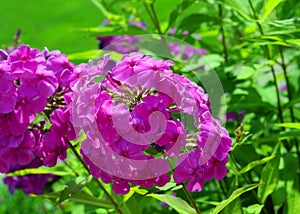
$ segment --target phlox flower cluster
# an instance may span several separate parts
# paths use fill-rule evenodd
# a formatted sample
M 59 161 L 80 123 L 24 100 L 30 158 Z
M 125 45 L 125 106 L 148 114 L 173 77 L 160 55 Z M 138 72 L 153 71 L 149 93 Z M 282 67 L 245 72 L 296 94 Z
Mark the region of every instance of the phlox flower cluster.
M 85 131 L 86 139 L 82 144 L 81 151 L 85 163 L 89 166 L 92 175 L 106 183 L 113 183 L 112 187 L 115 193 L 122 194 L 128 193 L 130 189 L 130 184 L 149 188 L 155 186 L 163 186 L 173 179 L 178 184 L 187 181 L 187 190 L 192 191 L 201 191 L 204 186 L 204 181 L 208 181 L 213 178 L 222 179 L 227 171 L 226 167 L 228 153 L 231 149 L 231 140 L 228 133 L 212 115 L 208 96 L 201 87 L 184 77 L 172 72 L 171 67 L 174 63 L 169 60 L 163 60 L 157 59 L 137 53 L 125 54 L 119 62 L 115 63 L 111 62 L 108 55 L 98 61 L 97 65 L 90 64 L 85 66 L 81 66 L 81 75 L 78 81 L 72 88 L 73 92 L 71 108 L 74 126 L 80 126 Z M 94 81 L 101 76 L 103 81 Z
M 0 49 L 0 158 L 0 173 L 6 173 L 21 169 L 38 167 L 42 165 L 49 166 L 54 166 L 58 158 L 65 159 L 68 146 L 67 140 L 75 139 L 75 134 L 66 105 L 68 101 L 68 97 L 71 91 L 70 87 L 76 80 L 79 75 L 74 65 L 68 61 L 67 56 L 62 54 L 58 51 L 39 50 L 23 44 L 14 50 L 11 50 L 9 54 Z M 6 178 L 5 183 L 13 185 L 9 189 L 26 187 L 22 183 L 31 180 L 38 176 L 39 179 L 48 178 L 46 175 L 27 175 L 22 178 Z M 33 190 L 34 188 L 28 187 L 26 192 L 41 193 L 40 189 Z M 37 160 L 41 161 L 39 164 L 31 165 Z M 45 182 L 41 182 L 39 186 L 42 187 Z

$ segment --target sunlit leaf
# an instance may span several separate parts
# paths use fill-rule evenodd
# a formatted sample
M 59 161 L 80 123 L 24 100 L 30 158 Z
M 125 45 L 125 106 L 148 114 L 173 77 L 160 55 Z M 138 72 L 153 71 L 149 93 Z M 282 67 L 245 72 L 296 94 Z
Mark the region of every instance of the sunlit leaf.
M 86 192 L 81 191 L 71 195 L 69 198 L 69 200 L 80 203 L 84 203 L 83 204 L 96 206 L 98 207 L 107 209 L 114 208 L 114 207 L 110 201 L 107 201 L 99 199 L 86 193 Z
M 260 183 L 255 183 L 257 184 L 253 184 L 247 185 L 243 187 L 237 189 L 226 199 L 219 203 L 219 204 L 214 210 L 212 213 L 215 214 L 219 213 L 227 206 L 237 198 L 244 193 L 251 190 L 256 188 L 262 184 Z
M 7 174 L 6 176 L 22 176 L 30 174 L 54 174 L 60 176 L 65 176 L 73 174 L 71 172 L 63 171 L 58 171 L 47 169 L 35 168 L 31 168 L 33 169 L 24 169 L 12 172 Z
M 265 6 L 263 16 L 262 14 L 261 20 L 265 20 L 267 18 L 274 8 L 276 8 L 278 4 L 286 0 L 268 0 Z
M 246 166 L 240 170 L 239 174 L 242 174 L 247 172 L 254 168 L 256 166 L 264 164 L 269 161 L 273 159 L 275 157 L 273 156 L 269 156 L 271 157 L 267 157 L 260 160 L 254 161 L 250 163 Z
M 187 202 L 182 199 L 181 198 L 170 195 L 156 194 L 150 194 L 146 196 L 152 197 L 160 201 L 164 202 L 177 211 L 178 213 L 183 214 L 196 214 L 196 212 Z
M 291 128 L 300 129 L 300 123 L 277 123 L 279 124 L 275 124 L 275 125 L 280 127 Z
M 257 192 L 258 198 L 259 198 L 261 203 L 264 203 L 267 198 L 276 188 L 279 178 L 279 171 L 280 151 L 280 144 L 277 144 L 277 145 L 274 150 L 274 154 L 272 154 L 276 157 L 269 161 L 263 169 L 262 171 L 262 175 L 260 181 L 260 182 L 264 183 L 263 185 L 258 188 L 258 194 Z

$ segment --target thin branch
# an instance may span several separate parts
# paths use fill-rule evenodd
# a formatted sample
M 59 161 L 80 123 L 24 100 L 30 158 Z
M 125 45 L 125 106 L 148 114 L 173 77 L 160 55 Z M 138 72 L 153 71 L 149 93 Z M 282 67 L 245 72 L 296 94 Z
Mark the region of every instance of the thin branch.
M 223 27 L 223 23 L 221 22 L 220 26 L 220 30 L 222 35 L 222 40 L 223 50 L 224 58 L 226 65 L 228 62 L 228 56 L 226 42 L 225 32 Z M 220 4 L 218 4 L 219 12 L 219 16 L 222 21 L 223 12 L 222 7 L 222 5 Z
M 107 191 L 104 187 L 99 181 L 99 180 L 93 177 L 93 178 L 97 184 L 100 188 L 105 194 L 109 199 L 115 208 L 116 212 L 120 214 L 122 214 L 122 212 L 119 208 L 119 207 L 115 201 L 112 197 Z M 78 153 L 72 144 L 68 141 L 69 148 L 71 149 L 73 153 L 76 157 L 81 163 L 85 169 L 88 173 L 88 174 L 92 175 L 91 174 L 88 167 L 84 162 L 83 160 Z
M 198 214 L 202 214 L 202 213 L 197 205 L 195 201 L 190 193 L 191 192 L 188 192 L 184 184 L 182 184 L 184 194 L 185 194 L 191 203 L 197 213 Z

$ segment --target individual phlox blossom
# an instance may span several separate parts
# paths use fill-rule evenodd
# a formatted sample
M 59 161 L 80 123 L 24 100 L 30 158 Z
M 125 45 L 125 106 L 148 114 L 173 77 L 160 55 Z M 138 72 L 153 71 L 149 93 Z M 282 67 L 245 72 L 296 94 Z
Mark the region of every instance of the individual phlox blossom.
M 66 55 L 62 54 L 54 53 L 52 56 L 50 51 L 48 58 L 47 59 L 47 63 L 46 67 L 48 71 L 49 70 L 53 71 L 58 81 L 59 85 L 65 87 L 69 87 L 71 83 L 72 83 L 77 79 L 79 74 L 72 63 L 68 61 L 68 57 Z
M 12 68 L 12 74 L 17 77 L 21 77 L 20 76 L 24 71 L 25 70 L 30 72 L 36 70 L 37 66 L 42 64 L 45 65 L 46 63 L 43 53 L 38 50 L 39 49 L 31 48 L 26 45 L 22 45 L 10 53 L 7 59 L 8 63 L 10 63 Z
M 36 114 L 42 112 L 46 106 L 47 102 L 46 98 L 41 94 L 39 90 L 32 86 L 31 85 L 23 84 L 18 87 L 18 89 L 17 98 L 18 98 L 15 110 L 17 118 L 20 123 L 32 122 Z
M 50 117 L 50 121 L 52 125 L 49 132 L 48 132 L 43 136 L 41 141 L 38 147 L 38 153 L 40 157 L 44 159 L 44 165 L 50 167 L 56 165 L 58 158 L 62 160 L 66 158 L 67 154 L 66 152 L 68 148 L 68 140 L 74 140 L 76 136 L 73 126 L 70 121 L 70 115 L 67 110 L 63 108 L 59 108 L 52 113 Z
M 0 135 L 0 157 L 5 160 L 9 167 L 8 169 L 15 164 L 24 165 L 26 165 L 30 163 L 34 157 L 33 150 L 35 146 L 35 139 L 33 135 L 30 131 L 26 131 L 25 133 L 18 136 L 10 135 L 5 135 L 7 136 Z M 6 172 L 8 171 L 4 171 L 2 172 Z

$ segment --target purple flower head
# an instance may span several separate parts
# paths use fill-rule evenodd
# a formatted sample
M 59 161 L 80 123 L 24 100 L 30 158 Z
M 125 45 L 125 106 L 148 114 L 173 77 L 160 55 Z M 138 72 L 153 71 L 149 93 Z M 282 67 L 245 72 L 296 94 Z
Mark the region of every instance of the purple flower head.
M 204 186 L 204 182 L 213 178 L 222 179 L 226 173 L 227 155 L 231 148 L 231 141 L 226 130 L 221 125 L 211 114 L 211 109 L 208 96 L 197 84 L 182 76 L 173 73 L 170 67 L 175 63 L 157 59 L 137 53 L 132 53 L 124 56 L 106 75 L 100 83 L 91 81 L 93 77 L 85 74 L 79 79 L 79 83 L 73 87 L 72 106 L 71 112 L 76 121 L 85 121 L 80 124 L 86 135 L 86 140 L 82 143 L 81 152 L 84 158 L 84 162 L 88 165 L 93 176 L 101 179 L 106 183 L 113 183 L 113 191 L 119 194 L 123 194 L 128 192 L 131 184 L 149 188 L 154 185 L 163 186 L 170 181 L 169 173 L 172 168 L 168 159 L 174 159 L 178 166 L 174 168 L 173 176 L 176 183 L 188 182 L 187 186 L 190 191 L 201 191 Z M 186 127 L 188 115 L 193 119 L 194 131 Z M 101 74 L 108 61 L 99 67 L 99 72 L 92 71 L 94 78 Z M 83 105 L 82 101 L 86 101 Z

